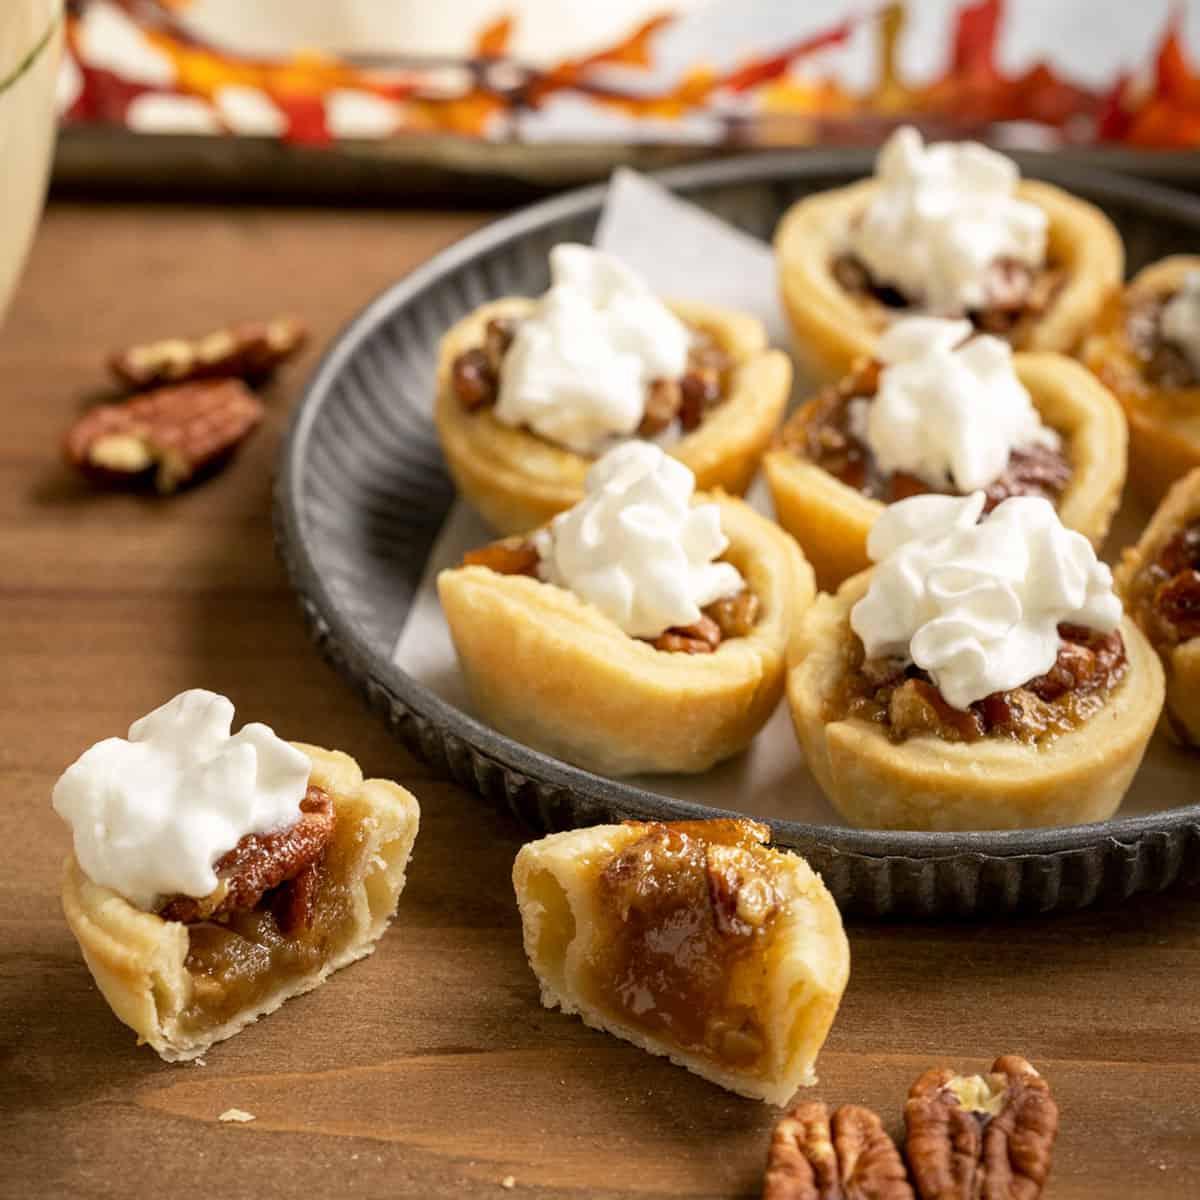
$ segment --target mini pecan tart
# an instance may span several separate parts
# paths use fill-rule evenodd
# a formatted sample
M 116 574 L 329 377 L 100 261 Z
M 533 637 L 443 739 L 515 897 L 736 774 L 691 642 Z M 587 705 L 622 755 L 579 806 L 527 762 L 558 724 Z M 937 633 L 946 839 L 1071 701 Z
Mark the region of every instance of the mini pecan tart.
M 248 725 L 230 738 L 233 707 L 223 696 L 190 690 L 131 726 L 129 740 L 111 738 L 92 747 L 63 774 L 54 791 L 54 806 L 74 829 L 74 849 L 65 866 L 61 895 L 66 918 L 98 986 L 117 1017 L 169 1062 L 193 1059 L 291 998 L 319 986 L 334 971 L 370 953 L 395 911 L 418 826 L 419 805 L 407 791 L 386 780 L 364 780 L 358 765 L 344 753 L 281 741 L 264 725 Z
M 610 452 L 589 472 L 586 499 L 527 540 L 514 538 L 469 556 L 464 566 L 440 573 L 439 595 L 466 681 L 480 715 L 508 737 L 609 777 L 648 772 L 699 772 L 745 748 L 773 711 L 782 693 L 787 644 L 795 622 L 815 593 L 811 569 L 791 537 L 740 501 L 719 493 L 694 498 L 690 472 L 651 444 L 633 441 Z
M 1006 1055 L 996 1059 L 988 1075 L 959 1075 L 946 1068 L 930 1069 L 913 1084 L 905 1107 L 906 1151 L 919 1200 L 1038 1200 L 1049 1174 L 1059 1121 L 1058 1107 L 1044 1078 L 1022 1056 Z
M 523 924 L 525 949 L 547 1007 L 555 1007 L 740 1094 L 782 1105 L 800 1086 L 815 1083 L 813 1066 L 836 1013 L 849 974 L 849 949 L 838 910 L 819 876 L 799 856 L 768 849 L 768 827 L 744 819 L 666 823 L 629 823 L 557 833 L 522 847 L 512 875 Z
M 782 418 L 791 383 L 791 365 L 784 353 L 768 349 L 762 324 L 748 315 L 699 304 L 663 304 L 620 262 L 582 246 L 563 245 L 550 254 L 554 285 L 541 300 L 510 298 L 486 304 L 453 326 L 440 345 L 434 415 L 447 465 L 459 489 L 495 530 L 503 534 L 522 533 L 541 525 L 582 498 L 584 478 L 593 460 L 624 438 L 657 436 L 694 473 L 701 488 L 744 493 Z
M 1172 487 L 1136 545 L 1126 549 L 1115 574 L 1118 587 L 1125 605 L 1161 658 L 1166 674 L 1166 710 L 1171 729 L 1182 742 L 1200 748 L 1200 468 L 1191 472 Z
M 802 406 L 784 427 L 775 447 L 764 457 L 764 468 L 779 521 L 804 547 L 822 588 L 830 590 L 870 564 L 865 550 L 869 531 L 887 503 L 929 491 L 963 495 L 979 488 L 987 495 L 986 512 L 1010 496 L 1039 496 L 1053 502 L 1063 523 L 1099 545 L 1106 534 L 1124 482 L 1127 431 L 1119 405 L 1090 372 L 1062 354 L 1011 352 L 1005 343 L 988 335 L 972 337 L 969 322 L 907 317 L 890 328 L 877 343 L 876 356 Z
M 1077 346 L 1123 273 L 1124 250 L 1116 229 L 1100 210 L 1047 183 L 1020 180 L 1013 162 L 975 143 L 924 145 L 914 128 L 896 132 L 880 153 L 874 178 L 802 199 L 783 218 L 775 238 L 783 298 L 806 368 L 818 378 L 840 378 L 861 358 L 871 356 L 876 340 L 895 318 L 911 313 L 969 318 L 978 329 L 1006 338 L 1016 349 L 1070 352 Z
M 986 497 L 979 493 L 963 499 L 920 495 L 888 508 L 870 533 L 868 549 L 878 566 L 846 581 L 834 596 L 821 595 L 800 623 L 787 688 L 793 719 L 810 770 L 843 817 L 861 827 L 930 830 L 1000 829 L 1072 824 L 1108 818 L 1121 802 L 1152 734 L 1163 704 L 1163 675 L 1156 654 L 1113 593 L 1111 574 L 1080 535 L 1064 529 L 1045 499 L 1009 498 L 977 525 Z
M 1143 268 L 1122 292 L 1114 294 L 1084 347 L 1084 361 L 1119 399 L 1130 427 L 1130 479 L 1140 496 L 1155 504 L 1175 480 L 1200 464 L 1200 256 L 1171 256 Z

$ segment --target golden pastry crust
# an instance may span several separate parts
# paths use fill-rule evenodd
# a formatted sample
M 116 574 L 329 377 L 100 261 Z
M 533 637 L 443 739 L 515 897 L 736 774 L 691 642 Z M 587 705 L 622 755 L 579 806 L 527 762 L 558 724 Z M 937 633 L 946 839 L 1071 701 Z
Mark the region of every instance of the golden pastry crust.
M 564 589 L 524 576 L 502 575 L 477 565 L 443 571 L 438 578 L 439 594 L 463 673 L 482 719 L 522 743 L 599 774 L 617 776 L 646 772 L 700 772 L 745 748 L 773 711 L 782 693 L 788 641 L 797 620 L 816 594 L 812 571 L 792 538 L 737 499 L 717 493 L 694 500 L 717 502 L 730 545 L 724 557 L 738 568 L 762 605 L 760 618 L 750 635 L 725 640 L 713 654 L 663 653 L 627 635 L 601 611 Z
M 210 1028 L 187 1027 L 180 1018 L 192 999 L 194 981 L 185 966 L 189 945 L 189 926 L 131 906 L 119 893 L 90 881 L 72 854 L 65 863 L 62 890 L 64 914 L 96 982 L 115 1015 L 168 1062 L 190 1060 L 280 1006 L 288 999 L 319 986 L 335 970 L 371 953 L 394 913 L 419 824 L 419 805 L 410 793 L 389 780 L 364 780 L 357 763 L 346 754 L 294 742 L 314 763 L 310 782 L 332 795 L 338 820 L 333 844 L 347 847 L 359 877 L 349 888 L 351 919 L 319 968 L 303 975 L 286 977 L 255 1005 Z
M 1021 353 L 1014 356 L 1015 369 L 1045 423 L 1062 434 L 1073 473 L 1056 506 L 1063 524 L 1085 535 L 1097 548 L 1103 542 L 1119 502 L 1125 478 L 1127 427 L 1119 404 L 1092 374 L 1073 360 L 1055 353 Z M 801 543 L 823 590 L 833 590 L 849 577 L 871 566 L 866 551 L 867 534 L 885 507 L 782 445 L 765 455 L 763 465 L 779 523 Z M 792 419 L 804 422 L 805 408 Z
M 1200 467 L 1174 484 L 1135 545 L 1124 550 L 1115 574 L 1117 588 L 1129 611 L 1138 618 L 1135 582 L 1142 569 L 1157 558 L 1173 535 L 1181 528 L 1200 520 Z M 1185 743 L 1200 747 L 1200 636 L 1172 646 L 1157 647 L 1166 675 L 1166 704 L 1170 728 Z
M 1137 493 L 1150 503 L 1157 503 L 1176 480 L 1200 465 L 1200 387 L 1159 388 L 1146 379 L 1125 329 L 1130 308 L 1139 303 L 1176 292 L 1189 272 L 1200 271 L 1200 256 L 1176 255 L 1152 263 L 1139 272 L 1121 294 L 1113 294 L 1083 352 L 1084 362 L 1113 392 L 1125 411 L 1130 431 L 1129 479 Z
M 593 460 L 522 429 L 502 424 L 490 409 L 466 412 L 451 386 L 451 365 L 461 353 L 482 343 L 486 323 L 496 317 L 522 317 L 534 309 L 536 301 L 510 297 L 489 303 L 459 321 L 444 337 L 440 346 L 434 416 L 446 461 L 458 489 L 497 532 L 507 535 L 528 532 L 582 499 L 584 477 Z M 791 387 L 791 363 L 782 351 L 768 349 L 762 323 L 747 315 L 706 305 L 675 303 L 668 305 L 682 321 L 709 334 L 733 360 L 728 396 L 707 414 L 699 427 L 666 449 L 694 472 L 697 488 L 742 494 L 749 485 L 784 413 Z
M 876 341 L 890 319 L 885 309 L 864 306 L 841 286 L 832 273 L 832 262 L 846 243 L 851 222 L 865 209 L 881 187 L 875 179 L 867 179 L 846 187 L 806 197 L 793 206 L 780 222 L 775 239 L 783 301 L 797 339 L 799 354 L 814 379 L 835 379 L 846 373 L 857 359 L 871 354 Z M 1096 207 L 1044 182 L 1021 180 L 1016 195 L 1041 207 L 1048 217 L 1047 260 L 1066 270 L 1067 278 L 1047 310 L 1030 323 L 1014 347 L 1021 350 L 1072 352 L 1083 338 L 1113 288 L 1120 285 L 1124 268 L 1124 247 L 1112 222 Z M 906 310 L 897 310 L 894 317 L 906 315 Z
M 973 743 L 951 743 L 933 736 L 916 736 L 894 744 L 882 729 L 858 718 L 828 720 L 829 708 L 845 675 L 850 610 L 869 587 L 869 571 L 848 579 L 834 596 L 821 595 L 802 621 L 787 682 L 788 699 L 796 732 L 811 772 L 839 812 L 853 824 L 865 828 L 946 831 L 1009 829 L 1077 824 L 1107 819 L 1118 807 L 1141 760 L 1163 706 L 1163 672 L 1149 643 L 1128 617 L 1120 624 L 1129 666 L 1099 713 L 1077 728 L 1038 748 L 992 736 Z
M 776 884 L 787 899 L 768 964 L 755 959 L 747 963 L 761 1014 L 760 1027 L 766 1035 L 766 1051 L 757 1067 L 740 1069 L 637 1028 L 596 1003 L 589 991 L 586 972 L 598 935 L 597 875 L 604 865 L 642 835 L 647 826 L 632 824 L 600 826 L 554 834 L 522 847 L 513 868 L 513 882 L 522 919 L 525 951 L 540 986 L 543 1005 L 580 1016 L 586 1024 L 617 1036 L 739 1094 L 781 1105 L 800 1087 L 816 1083 L 813 1065 L 834 1019 L 849 975 L 849 949 L 837 907 L 818 875 L 797 855 L 767 850 L 776 868 Z

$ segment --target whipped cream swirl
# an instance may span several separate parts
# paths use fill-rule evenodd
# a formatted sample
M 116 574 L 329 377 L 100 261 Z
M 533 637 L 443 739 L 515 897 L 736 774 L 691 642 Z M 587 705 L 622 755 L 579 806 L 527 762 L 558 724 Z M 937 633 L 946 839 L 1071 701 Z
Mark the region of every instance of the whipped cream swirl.
M 875 175 L 882 187 L 850 232 L 849 250 L 867 267 L 876 283 L 893 286 L 928 313 L 955 315 L 987 306 L 989 269 L 998 260 L 1012 260 L 1034 268 L 1045 260 L 1047 219 L 1040 207 L 1015 197 L 1019 171 L 1011 160 L 975 142 L 932 144 L 926 148 L 917 130 L 905 126 L 891 136 L 878 155 Z
M 743 590 L 743 578 L 732 564 L 714 561 L 727 547 L 717 504 L 691 505 L 695 479 L 687 467 L 652 444 L 634 441 L 615 447 L 590 468 L 585 481 L 586 497 L 533 537 L 540 558 L 539 575 L 544 580 L 568 589 L 597 607 L 632 637 L 655 638 L 670 627 L 691 625 L 700 619 L 702 607 Z
M 1186 275 L 1179 290 L 1163 307 L 1160 318 L 1161 336 L 1182 350 L 1196 375 L 1200 375 L 1200 271 L 1192 270 Z
M 153 909 L 159 897 L 178 894 L 199 898 L 210 894 L 219 883 L 212 865 L 249 833 L 270 833 L 290 827 L 299 819 L 312 762 L 262 723 L 247 724 L 230 737 L 234 706 L 225 696 L 197 689 L 186 691 L 131 725 L 127 740 L 113 737 L 93 745 L 63 773 L 53 789 L 53 807 L 72 826 L 75 856 L 90 880 L 117 891 L 138 908 Z
M 612 438 L 633 435 L 643 419 L 647 385 L 656 378 L 677 378 L 685 372 L 690 340 L 688 329 L 650 290 L 643 280 L 617 259 L 583 245 L 563 244 L 550 251 L 552 286 L 529 317 L 521 321 L 503 363 L 495 417 L 508 425 L 527 427 L 539 435 L 579 453 L 592 454 Z
M 898 657 L 927 670 L 947 703 L 962 710 L 989 694 L 1019 687 L 1050 670 L 1060 649 L 1059 623 L 1069 623 L 1111 633 L 1123 615 L 1108 566 L 1098 561 L 1087 538 L 1063 527 L 1053 507 L 1044 498 L 1010 497 L 978 524 L 986 498 L 979 492 L 967 497 L 917 496 L 888 507 L 868 535 L 868 554 L 876 564 L 867 593 L 852 609 L 850 623 L 869 657 Z
M 985 335 L 960 344 L 973 333 L 970 322 L 916 316 L 899 321 L 880 338 L 875 353 L 883 366 L 875 399 L 852 401 L 850 411 L 851 428 L 866 443 L 884 473 L 904 472 L 916 476 L 935 488 L 950 488 L 962 494 L 987 487 L 1003 474 L 1014 449 L 1038 444 L 1058 449 L 1061 440 L 1056 432 L 1044 426 L 1027 390 L 1016 376 L 1011 348 L 1003 340 Z

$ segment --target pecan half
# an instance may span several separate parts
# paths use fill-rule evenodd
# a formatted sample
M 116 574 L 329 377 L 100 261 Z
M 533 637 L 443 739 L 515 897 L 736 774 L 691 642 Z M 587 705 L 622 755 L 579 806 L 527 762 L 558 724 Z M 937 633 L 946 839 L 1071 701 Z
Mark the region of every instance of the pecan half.
M 907 1129 L 906 1152 L 920 1200 L 1037 1200 L 1048 1177 L 1059 1112 L 1046 1082 L 1024 1058 L 1011 1055 L 998 1058 L 987 1076 L 961 1076 L 947 1069 L 930 1069 L 911 1088 L 904 1112 Z
M 721 631 L 719 625 L 710 617 L 702 613 L 698 621 L 688 626 L 670 628 L 650 642 L 656 650 L 667 652 L 700 653 L 711 653 L 719 647 L 721 640 Z
M 830 1117 L 825 1103 L 809 1101 L 800 1104 L 778 1122 L 773 1132 L 762 1200 L 913 1200 L 913 1192 L 897 1147 L 874 1112 L 861 1106 L 842 1106 Z
M 263 419 L 264 405 L 238 380 L 227 379 L 215 381 L 199 381 L 162 388 L 116 404 L 98 406 L 85 413 L 68 431 L 63 448 L 67 461 L 97 483 L 137 484 L 152 478 L 159 492 L 169 493 L 222 464 Z
M 263 379 L 283 362 L 301 349 L 308 339 L 308 329 L 303 322 L 293 317 L 280 317 L 266 322 L 241 322 L 194 339 L 173 338 L 132 346 L 110 356 L 109 366 L 118 379 L 137 390 L 201 379 L 236 377 L 250 381 Z
M 218 887 L 205 898 L 176 896 L 160 907 L 159 914 L 163 919 L 185 923 L 216 919 L 233 912 L 254 909 L 269 890 L 280 888 L 272 903 L 280 929 L 286 933 L 311 924 L 312 910 L 320 880 L 320 864 L 335 827 L 336 818 L 332 798 L 321 789 L 311 785 L 300 805 L 300 819 L 288 829 L 268 834 L 247 834 L 213 865 L 219 880 Z

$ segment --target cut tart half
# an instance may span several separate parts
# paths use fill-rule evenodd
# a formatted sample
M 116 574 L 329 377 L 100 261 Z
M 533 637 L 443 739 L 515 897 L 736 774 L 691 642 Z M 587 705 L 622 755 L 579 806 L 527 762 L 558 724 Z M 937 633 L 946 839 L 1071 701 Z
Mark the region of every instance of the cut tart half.
M 838 910 L 821 880 L 800 857 L 767 848 L 768 828 L 744 819 L 661 824 L 632 822 L 555 834 L 521 848 L 512 876 L 522 917 L 526 953 L 538 979 L 544 1004 L 579 1016 L 588 1024 L 669 1059 L 713 1082 L 744 1095 L 783 1105 L 799 1086 L 815 1083 L 813 1065 L 835 1016 L 849 974 L 849 950 Z
M 883 500 L 872 497 L 870 449 L 845 428 L 848 405 L 872 397 L 878 384 L 879 364 L 863 359 L 848 376 L 805 404 L 788 422 L 762 463 L 780 524 L 801 543 L 822 588 L 831 590 L 871 564 L 865 548 L 868 534 L 887 503 L 932 490 L 918 478 L 900 475 L 881 481 L 889 492 Z M 1127 432 L 1121 409 L 1107 388 L 1074 360 L 1056 353 L 1021 353 L 1013 356 L 1013 367 L 1045 425 L 1061 435 L 1061 450 L 1032 455 L 1016 451 L 1004 476 L 993 484 L 988 507 L 1011 495 L 1043 495 L 1055 505 L 1062 523 L 1086 536 L 1097 547 L 1103 542 L 1121 497 L 1125 476 Z
M 504 330 L 536 310 L 535 299 L 509 298 L 488 303 L 455 324 L 443 338 L 439 353 L 434 416 L 446 461 L 458 488 L 497 533 L 526 533 L 577 502 L 583 497 L 585 475 L 594 460 L 522 428 L 509 426 L 498 419 L 485 399 L 503 368 Z M 666 420 L 684 419 L 680 437 L 665 448 L 694 472 L 698 488 L 745 492 L 781 420 L 791 387 L 791 364 L 782 352 L 768 349 L 763 324 L 746 314 L 700 304 L 674 303 L 668 306 L 693 332 L 720 367 L 697 366 L 691 374 L 708 382 L 715 372 L 710 395 L 699 396 L 681 419 L 673 412 Z M 463 379 L 464 363 L 474 362 L 481 382 L 477 389 Z M 707 382 L 694 385 L 697 393 L 709 386 Z
M 1136 545 L 1126 549 L 1115 573 L 1116 584 L 1125 605 L 1158 653 L 1166 673 L 1166 709 L 1172 731 L 1185 743 L 1200 748 L 1200 468 L 1179 480 L 1168 493 Z
M 221 894 L 195 901 L 180 897 L 157 912 L 136 908 L 118 893 L 89 879 L 72 853 L 66 862 L 62 887 L 63 909 L 92 975 L 116 1016 L 168 1062 L 191 1060 L 293 997 L 319 986 L 334 971 L 370 953 L 394 914 L 419 824 L 419 807 L 413 796 L 392 781 L 364 779 L 356 762 L 344 753 L 295 744 L 313 762 L 305 811 L 317 829 L 322 851 L 309 870 L 263 890 L 307 854 L 302 836 L 287 841 L 288 862 L 279 858 L 279 843 L 247 842 L 222 875 Z M 276 850 L 275 862 L 261 859 L 264 844 Z

